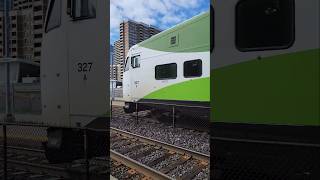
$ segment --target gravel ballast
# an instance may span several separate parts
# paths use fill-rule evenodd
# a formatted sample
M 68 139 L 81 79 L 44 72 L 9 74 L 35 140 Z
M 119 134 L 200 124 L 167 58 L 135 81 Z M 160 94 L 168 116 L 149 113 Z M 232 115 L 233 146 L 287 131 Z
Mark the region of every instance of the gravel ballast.
M 137 134 L 171 144 L 182 147 L 202 153 L 210 155 L 210 148 L 209 141 L 210 137 L 208 132 L 203 132 L 189 129 L 179 128 L 174 128 L 170 126 L 153 119 L 148 116 L 150 112 L 147 111 L 143 112 L 139 112 L 139 118 L 138 122 L 133 114 L 126 114 L 120 106 L 113 106 L 113 116 L 110 123 L 111 127 L 117 128 L 123 130 Z

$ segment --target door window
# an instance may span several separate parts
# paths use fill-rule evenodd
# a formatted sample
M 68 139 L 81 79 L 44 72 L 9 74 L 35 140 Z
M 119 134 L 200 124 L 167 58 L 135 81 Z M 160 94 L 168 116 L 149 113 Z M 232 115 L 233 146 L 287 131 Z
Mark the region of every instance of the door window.
M 97 0 L 73 0 L 72 3 L 72 16 L 74 20 L 84 19 L 91 18 L 95 18 L 96 16 L 96 4 Z
M 198 77 L 202 76 L 202 62 L 199 58 L 198 60 L 193 60 L 184 62 L 184 77 L 188 78 L 193 77 Z

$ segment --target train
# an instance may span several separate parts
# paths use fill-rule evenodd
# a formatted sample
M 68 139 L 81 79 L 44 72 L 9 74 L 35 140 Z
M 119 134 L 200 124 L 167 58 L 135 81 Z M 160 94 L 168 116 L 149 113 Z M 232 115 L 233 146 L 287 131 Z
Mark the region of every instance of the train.
M 75 0 L 50 0 L 48 6 L 45 22 L 42 45 L 41 64 L 41 93 L 42 115 L 43 124 L 48 125 L 47 134 L 47 141 L 43 143 L 47 159 L 51 162 L 58 162 L 71 161 L 84 155 L 83 149 L 85 143 L 83 136 L 87 134 L 88 140 L 87 144 L 89 156 L 106 154 L 108 149 L 107 144 L 109 132 L 99 132 L 88 130 L 86 133 L 80 129 L 101 129 L 106 130 L 108 126 L 110 108 L 108 95 L 109 89 L 107 79 L 109 79 L 107 60 L 108 56 L 108 36 L 109 5 L 108 1 L 94 0 L 81 1 Z
M 159 33 L 146 40 L 131 47 L 129 50 L 126 58 L 123 79 L 123 97 L 125 102 L 124 111 L 130 113 L 147 109 L 152 110 L 152 114 L 162 114 L 171 105 L 175 105 L 182 108 L 175 113 L 185 114 L 189 116 L 202 116 L 204 121 L 209 122 L 210 90 L 210 12 L 205 12 L 196 16 L 177 25 Z M 208 107 L 207 109 L 203 108 L 193 108 L 196 107 Z M 182 107 L 194 107 L 184 109 Z M 136 107 L 137 103 L 139 106 L 138 110 Z M 160 106 L 162 105 L 170 105 L 168 106 Z
M 212 46 L 211 57 L 211 101 L 212 105 L 210 123 L 211 137 L 211 157 L 213 162 L 211 172 L 212 179 L 319 179 L 319 157 L 320 153 L 319 134 L 320 119 L 319 94 L 319 67 L 320 51 L 319 46 L 320 18 L 320 4 L 318 0 L 230 0 L 226 1 L 211 1 L 212 6 L 211 21 Z

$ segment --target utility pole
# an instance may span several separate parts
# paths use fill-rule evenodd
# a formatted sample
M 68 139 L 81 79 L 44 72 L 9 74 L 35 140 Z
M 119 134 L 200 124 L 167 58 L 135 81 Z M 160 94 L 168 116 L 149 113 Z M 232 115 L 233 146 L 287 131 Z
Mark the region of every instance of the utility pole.
M 5 14 L 4 23 L 5 30 L 4 35 L 4 46 L 5 44 L 4 53 L 4 58 L 7 62 L 6 63 L 6 121 L 11 121 L 13 120 L 12 101 L 11 89 L 10 66 L 10 59 L 9 61 L 10 55 L 10 50 L 11 44 L 10 39 L 11 25 L 9 13 L 11 8 L 11 0 L 3 0 L 4 2 L 4 16 Z

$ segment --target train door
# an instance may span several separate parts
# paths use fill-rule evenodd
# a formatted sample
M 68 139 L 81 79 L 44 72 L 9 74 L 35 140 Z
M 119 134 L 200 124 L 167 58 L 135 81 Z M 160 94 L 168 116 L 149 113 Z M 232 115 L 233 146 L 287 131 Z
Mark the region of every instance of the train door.
M 63 0 L 51 0 L 48 5 L 48 9 L 46 17 L 42 44 L 41 55 L 41 89 L 42 111 L 42 118 L 46 124 L 57 126 L 69 126 L 68 111 L 69 113 L 68 104 L 68 93 L 66 87 L 68 87 L 68 75 L 68 66 L 66 58 L 67 50 L 66 28 L 65 24 L 66 20 L 66 13 L 62 10 L 66 7 Z
M 264 0 L 258 2 L 254 0 L 233 0 L 227 3 L 219 1 L 215 1 L 215 40 L 213 58 L 213 80 L 216 85 L 213 89 L 215 99 L 215 103 L 218 107 L 228 109 L 228 111 L 217 110 L 213 115 L 215 119 L 226 120 L 224 119 L 235 120 L 238 122 L 269 124 L 291 124 L 299 121 L 300 118 L 312 119 L 310 114 L 316 114 L 317 110 L 312 107 L 310 102 L 315 103 L 316 92 L 312 92 L 314 96 L 299 90 L 301 87 L 314 89 L 314 79 L 316 70 L 306 65 L 312 65 L 316 59 L 312 56 L 319 50 L 319 14 L 317 14 L 319 5 L 319 1 L 315 0 L 297 1 L 293 0 Z M 302 106 L 302 104 L 309 104 L 311 107 Z M 239 82 L 237 85 L 233 82 Z M 250 109 L 250 113 L 246 112 Z
M 307 0 L 303 1 L 295 0 L 230 0 L 228 1 L 214 1 L 214 34 L 213 71 L 213 84 L 212 89 L 214 101 L 214 107 L 212 131 L 211 142 L 214 146 L 214 157 L 217 167 L 236 168 L 235 176 L 231 177 L 229 170 L 221 174 L 221 179 L 250 176 L 251 179 L 255 175 L 262 175 L 271 179 L 283 173 L 292 172 L 296 177 L 287 176 L 286 179 L 303 179 L 312 174 L 310 170 L 298 165 L 304 162 L 308 162 L 306 156 L 299 156 L 310 152 L 302 153 L 304 148 L 292 150 L 292 155 L 278 144 L 309 142 L 319 142 L 315 136 L 319 126 L 319 0 Z M 260 147 L 253 143 L 247 143 L 251 140 L 263 142 Z M 237 162 L 242 167 L 238 167 L 233 162 Z M 252 157 L 253 161 L 249 161 L 248 157 Z M 260 164 L 256 159 L 262 159 Z M 272 149 L 266 144 L 271 144 Z M 223 158 L 223 162 L 218 160 Z
M 67 36 L 68 48 L 69 85 L 69 96 L 70 120 L 73 125 L 86 125 L 90 120 L 103 115 L 106 114 L 108 108 L 107 95 L 109 89 L 107 83 L 109 80 L 107 72 L 107 52 L 108 48 L 107 41 L 107 24 L 108 20 L 107 13 L 107 1 L 93 0 L 72 0 L 68 6 L 68 12 L 69 16 Z
M 133 54 L 130 59 L 131 67 L 131 87 L 132 97 L 134 101 L 138 101 L 141 97 L 142 98 L 140 94 L 141 94 L 142 89 L 141 88 L 141 74 L 142 76 L 141 69 L 141 55 L 139 54 Z

